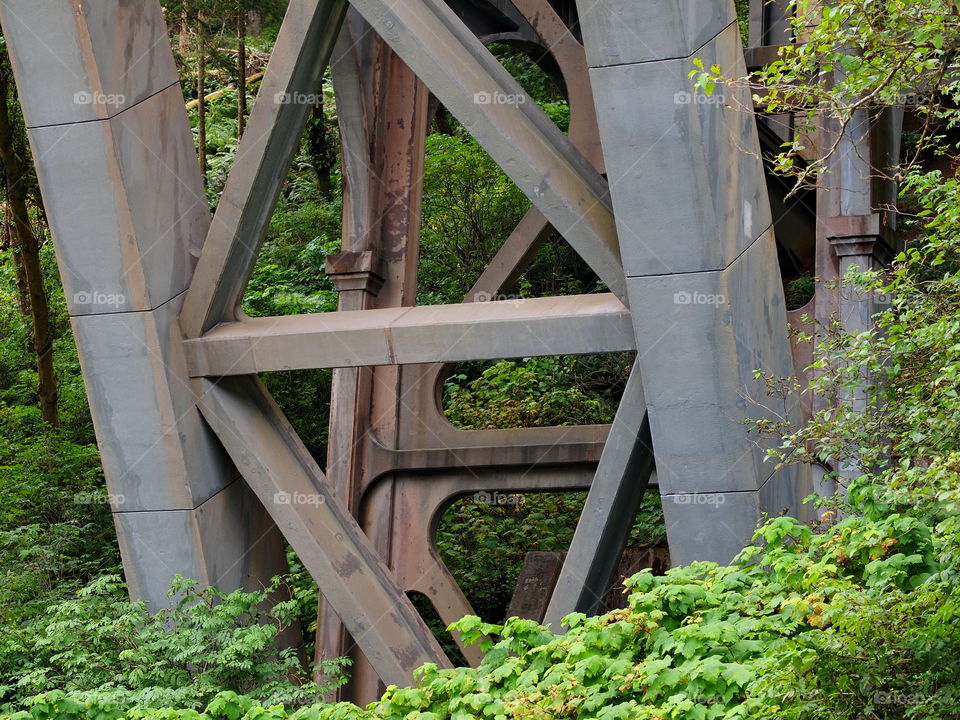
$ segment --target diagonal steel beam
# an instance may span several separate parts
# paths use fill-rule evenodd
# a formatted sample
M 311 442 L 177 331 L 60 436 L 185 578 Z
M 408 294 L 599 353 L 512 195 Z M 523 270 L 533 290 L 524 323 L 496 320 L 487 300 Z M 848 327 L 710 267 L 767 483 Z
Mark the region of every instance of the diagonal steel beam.
M 487 297 L 499 294 L 502 288 L 509 288 L 525 273 L 536 257 L 537 253 L 550 236 L 551 226 L 539 210 L 532 206 L 492 259 L 466 296 L 465 302 L 482 302 Z
M 621 351 L 636 349 L 630 313 L 611 293 L 594 295 L 540 298 L 515 301 L 365 310 L 278 317 L 249 318 L 241 322 L 223 324 L 200 338 L 185 341 L 190 376 L 232 376 L 282 370 L 410 364 Z
M 220 322 L 234 320 L 238 305 L 274 209 L 279 192 L 299 143 L 312 104 L 309 100 L 320 91 L 320 84 L 346 11 L 346 0 L 291 0 L 246 130 L 237 150 L 236 158 L 223 192 L 181 313 L 181 326 L 187 337 L 196 337 Z
M 602 455 L 573 539 L 543 622 L 559 632 L 561 619 L 573 611 L 595 615 L 613 579 L 643 496 L 654 468 L 653 448 L 638 360 L 634 365 Z
M 625 302 L 625 283 L 614 219 L 606 181 L 527 95 L 519 85 L 442 0 L 350 0 L 353 5 L 440 100 L 459 119 L 498 164 L 591 267 L 612 292 Z
M 412 669 L 430 661 L 449 668 L 448 659 L 353 517 L 344 507 L 296 433 L 256 376 L 197 380 L 198 403 L 204 417 L 243 476 L 318 584 L 319 588 L 385 684 L 406 685 L 412 681 Z

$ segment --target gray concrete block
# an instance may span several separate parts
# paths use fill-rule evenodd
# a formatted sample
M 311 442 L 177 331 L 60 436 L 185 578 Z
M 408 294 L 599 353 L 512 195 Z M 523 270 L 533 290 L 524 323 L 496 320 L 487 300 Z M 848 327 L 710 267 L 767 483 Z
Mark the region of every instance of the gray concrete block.
M 591 67 L 619 65 L 682 57 L 687 58 L 736 19 L 734 3 L 730 0 L 576 0 L 587 53 L 588 62 Z
M 209 208 L 201 185 L 192 138 L 179 87 L 170 88 L 109 121 L 34 129 L 30 135 L 70 311 L 74 315 L 149 310 L 162 304 L 186 289 L 210 222 Z
M 711 561 L 726 565 L 750 542 L 757 527 L 761 510 L 758 492 L 730 492 L 726 493 L 687 493 L 662 495 L 662 500 L 672 566 L 685 565 L 695 561 Z
M 688 59 L 591 70 L 600 130 L 607 151 L 606 161 L 625 273 L 628 277 L 723 269 L 772 224 L 749 92 L 718 88 L 712 96 L 695 93 L 688 72 L 694 68 Z M 724 72 L 738 77 L 746 72 L 736 29 L 731 27 L 696 54 L 708 64 L 718 63 Z
M 20 97 L 27 124 L 32 127 L 97 120 L 112 117 L 164 89 L 178 83 L 176 68 L 170 49 L 166 23 L 159 3 L 122 0 L 45 0 L 4 0 L 0 5 L 0 16 L 20 91 Z
M 215 586 L 225 590 L 240 588 L 251 590 L 263 588 L 261 582 L 286 571 L 282 537 L 252 493 L 240 479 L 194 510 L 131 512 L 117 512 L 114 516 L 126 577 L 132 597 L 146 601 L 152 610 L 170 606 L 174 600 L 165 595 L 176 574 L 198 581 L 204 586 Z
M 182 379 L 187 377 L 177 323 L 180 298 L 151 313 L 127 313 L 74 317 L 73 323 L 110 494 L 123 499 L 114 504 L 119 511 L 184 510 L 196 508 L 237 476 L 224 451 L 195 408 L 192 388 Z
M 761 509 L 772 517 L 788 514 L 806 523 L 814 521 L 817 513 L 815 506 L 802 502 L 816 492 L 812 467 L 805 465 L 791 465 L 783 468 L 772 475 L 764 484 L 759 493 Z
M 773 417 L 784 413 L 798 419 L 799 405 L 794 400 L 786 410 L 780 400 L 766 397 L 764 383 L 753 378 L 757 369 L 780 376 L 790 376 L 794 372 L 786 328 L 783 293 L 777 268 L 775 240 L 770 231 L 724 271 L 629 279 L 631 307 L 644 309 L 633 314 L 645 392 L 657 460 L 658 479 L 663 493 L 758 490 L 772 473 L 773 465 L 764 459 L 767 442 L 748 434 L 743 422 L 748 418 Z

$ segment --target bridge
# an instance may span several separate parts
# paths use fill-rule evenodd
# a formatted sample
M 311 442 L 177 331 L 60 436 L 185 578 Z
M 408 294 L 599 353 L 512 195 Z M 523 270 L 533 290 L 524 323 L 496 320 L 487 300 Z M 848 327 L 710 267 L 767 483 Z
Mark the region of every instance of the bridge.
M 791 345 L 786 321 L 839 315 L 851 327 L 867 327 L 874 301 L 821 288 L 807 307 L 787 313 L 783 280 L 808 273 L 834 280 L 848 264 L 872 268 L 890 255 L 890 225 L 880 208 L 892 192 L 869 171 L 896 156 L 896 113 L 865 116 L 846 131 L 830 125 L 819 140 L 840 142 L 826 187 L 792 196 L 761 160 L 794 132 L 790 117 L 753 116 L 749 91 L 724 87 L 720 98 L 696 94 L 688 74 L 696 57 L 734 77 L 775 58 L 778 44 L 790 42 L 786 1 L 752 0 L 746 44 L 731 0 L 291 0 L 223 195 L 211 216 L 161 6 L 156 0 L 2 0 L 0 10 L 58 256 L 111 497 L 126 575 L 132 594 L 159 608 L 175 573 L 226 589 L 258 587 L 286 569 L 285 539 L 320 585 L 318 653 L 330 658 L 360 647 L 351 693 L 369 700 L 383 683 L 404 685 L 422 662 L 450 663 L 407 596 L 422 592 L 448 624 L 472 609 L 437 553 L 433 535 L 441 514 L 455 499 L 478 492 L 590 491 L 544 620 L 556 627 L 569 611 L 595 612 L 614 575 L 643 493 L 660 493 L 673 563 L 728 561 L 750 540 L 761 512 L 806 512 L 800 503 L 820 481 L 798 466 L 778 470 L 765 459 L 767 444 L 744 425 L 749 417 L 798 422 L 805 410 L 795 395 L 773 408 L 755 369 L 787 377 L 804 368 L 803 350 Z M 345 204 L 341 253 L 327 259 L 327 272 L 340 293 L 337 313 L 252 319 L 239 310 L 242 296 L 311 107 L 328 65 L 332 74 L 341 131 Z M 460 305 L 415 306 L 421 180 L 426 129 L 440 103 L 459 119 L 533 204 Z M 464 431 L 445 420 L 438 396 L 452 363 L 469 360 L 636 351 L 636 359 L 613 425 Z M 334 367 L 329 456 L 323 472 L 257 376 L 263 372 Z M 604 283 L 608 292 L 587 296 L 497 300 L 522 274 L 552 230 L 558 231 Z M 562 134 L 485 47 L 495 41 L 526 49 L 565 90 L 571 107 L 569 134 Z

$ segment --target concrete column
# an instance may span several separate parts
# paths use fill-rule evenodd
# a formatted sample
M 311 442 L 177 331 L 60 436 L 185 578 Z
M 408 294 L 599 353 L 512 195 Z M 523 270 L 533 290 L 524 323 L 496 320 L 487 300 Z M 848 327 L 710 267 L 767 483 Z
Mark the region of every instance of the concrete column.
M 817 319 L 822 326 L 828 326 L 836 319 L 846 332 L 862 332 L 875 327 L 874 316 L 882 309 L 876 297 L 863 294 L 841 282 L 850 267 L 863 271 L 877 269 L 889 263 L 896 250 L 896 215 L 892 210 L 896 202 L 898 187 L 892 179 L 899 161 L 903 111 L 894 107 L 876 113 L 864 110 L 857 112 L 846 126 L 831 118 L 822 118 L 819 142 L 824 149 L 836 145 L 837 150 L 827 161 L 827 171 L 817 189 L 817 226 L 816 273 L 819 279 L 815 306 Z M 841 479 L 850 480 L 862 474 L 858 468 L 840 466 L 829 468 L 838 471 Z M 842 488 L 834 479 L 824 480 L 817 492 L 830 496 Z M 851 399 L 854 407 L 862 407 L 866 396 L 857 391 Z M 814 408 L 822 408 L 827 400 L 814 397 Z
M 578 0 L 625 273 L 673 562 L 681 564 L 700 559 L 728 562 L 751 538 L 761 511 L 795 510 L 807 491 L 806 475 L 794 467 L 774 474 L 772 463 L 765 461 L 765 442 L 749 433 L 743 422 L 749 418 L 799 419 L 797 398 L 782 401 L 766 397 L 763 384 L 754 379 L 754 370 L 785 376 L 793 374 L 784 303 L 768 201 L 756 133 L 749 95 L 724 88 L 709 97 L 694 93 L 689 75 L 696 57 L 734 77 L 746 73 L 732 0 Z
M 0 20 L 10 51 L 55 246 L 106 475 L 127 578 L 132 595 L 155 608 L 165 605 L 170 581 L 177 573 L 226 590 L 254 586 L 285 568 L 281 537 L 257 500 L 247 490 L 199 414 L 187 379 L 177 315 L 211 218 L 200 180 L 195 152 L 162 11 L 155 0 L 133 3 L 111 0 L 36 3 L 29 0 L 7 0 L 0 5 Z
M 876 270 L 888 264 L 892 258 L 891 250 L 880 234 L 880 214 L 872 214 L 867 216 L 834 218 L 825 220 L 827 237 L 830 249 L 836 260 L 839 277 L 844 277 L 851 269 L 858 272 Z M 841 284 L 832 290 L 836 298 L 836 317 L 845 332 L 852 333 L 868 332 L 876 327 L 875 317 L 884 307 L 883 299 L 872 293 L 864 293 L 854 286 Z M 863 472 L 860 467 L 840 463 L 837 468 L 844 485 L 860 476 Z M 855 412 L 862 412 L 866 410 L 867 397 L 864 388 L 857 388 L 848 399 Z M 829 481 L 825 487 L 826 491 L 835 492 L 840 489 L 834 481 Z

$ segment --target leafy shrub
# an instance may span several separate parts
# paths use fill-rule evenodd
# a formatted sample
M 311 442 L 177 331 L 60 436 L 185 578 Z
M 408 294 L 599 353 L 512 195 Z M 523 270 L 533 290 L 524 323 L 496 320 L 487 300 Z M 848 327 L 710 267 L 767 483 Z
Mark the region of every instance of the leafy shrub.
M 897 514 L 881 499 L 889 489 L 868 484 L 857 489 L 858 496 L 873 495 L 878 501 L 864 504 L 866 511 L 814 531 L 790 518 L 772 519 L 757 532 L 758 545 L 749 547 L 731 567 L 702 562 L 671 570 L 662 578 L 643 571 L 629 580 L 629 607 L 591 619 L 575 613 L 565 620 L 570 631 L 559 636 L 531 621 L 513 619 L 499 627 L 471 617 L 454 624 L 469 640 L 483 642 L 486 656 L 479 667 L 442 670 L 426 664 L 412 688 L 389 688 L 383 699 L 364 710 L 352 705 L 318 706 L 292 711 L 280 706 L 268 707 L 229 693 L 218 696 L 205 711 L 208 718 L 315 718 L 319 720 L 482 718 L 712 719 L 809 718 L 949 718 L 960 714 L 960 695 L 955 681 L 960 667 L 960 631 L 952 620 L 959 608 L 955 584 L 960 545 L 960 455 L 920 477 L 899 478 L 911 484 L 923 482 L 936 500 L 936 517 L 925 514 L 935 505 Z M 118 717 L 112 701 L 55 692 L 30 701 L 33 705 L 17 719 Z M 198 716 L 174 710 L 129 712 L 129 718 L 192 718 Z
M 263 591 L 223 593 L 179 578 L 171 588 L 172 607 L 151 615 L 143 603 L 129 601 L 120 578 L 107 574 L 5 637 L 0 645 L 0 698 L 9 703 L 21 702 L 30 695 L 59 689 L 119 707 L 172 705 L 200 709 L 222 691 L 231 690 L 268 704 L 279 702 L 296 705 L 317 701 L 344 681 L 341 660 L 327 661 L 318 670 L 329 679 L 322 686 L 307 680 L 301 660 L 294 649 L 278 649 L 276 636 L 296 619 L 298 601 L 267 602 L 280 589 L 279 579 Z
M 785 297 L 787 310 L 796 310 L 802 308 L 815 297 L 816 289 L 816 279 L 813 277 L 805 276 L 794 279 L 787 284 Z
M 589 395 L 575 383 L 571 369 L 574 359 L 543 357 L 526 359 L 520 362 L 507 360 L 497 362 L 482 370 L 481 375 L 470 382 L 464 373 L 448 378 L 445 388 L 445 415 L 456 426 L 465 429 L 501 429 L 566 425 L 600 424 L 612 420 L 613 408 L 603 398 Z

